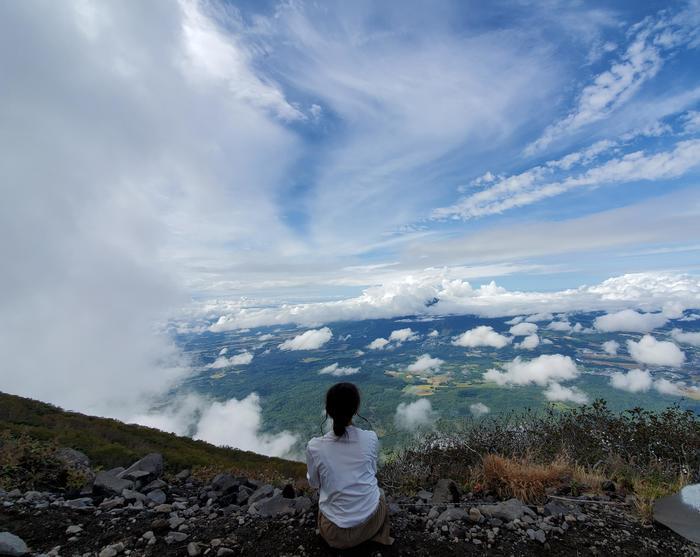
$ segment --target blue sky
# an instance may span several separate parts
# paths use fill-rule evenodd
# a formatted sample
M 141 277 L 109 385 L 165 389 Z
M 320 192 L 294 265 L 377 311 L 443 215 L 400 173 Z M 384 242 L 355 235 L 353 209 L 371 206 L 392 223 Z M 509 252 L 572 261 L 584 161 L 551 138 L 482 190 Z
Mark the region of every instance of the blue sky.
M 697 224 L 668 228 L 667 221 L 698 207 L 700 71 L 697 3 L 438 3 L 236 3 L 200 6 L 219 28 L 222 39 L 246 54 L 249 70 L 267 91 L 265 99 L 248 99 L 288 134 L 293 155 L 278 163 L 284 168 L 272 186 L 273 209 L 292 249 L 272 255 L 264 246 L 233 241 L 222 268 L 213 272 L 220 282 L 203 286 L 205 291 L 254 290 L 263 283 L 315 294 L 346 291 L 382 280 L 374 266 L 404 274 L 429 267 L 469 266 L 478 275 L 480 266 L 497 262 L 508 266 L 500 270 L 484 269 L 477 282 L 500 276 L 499 282 L 518 288 L 561 288 L 628 272 L 667 269 L 697 272 Z M 606 234 L 585 242 L 586 220 L 607 226 Z M 507 247 L 509 233 L 538 246 L 536 253 L 517 245 Z M 265 264 L 248 257 L 236 263 L 238 250 L 265 252 Z M 665 209 L 647 220 L 656 199 Z M 558 234 L 565 227 L 581 229 L 564 239 Z M 488 245 L 495 235 L 500 237 L 497 254 Z M 615 226 L 624 211 L 625 225 Z M 239 284 L 232 277 L 249 276 Z

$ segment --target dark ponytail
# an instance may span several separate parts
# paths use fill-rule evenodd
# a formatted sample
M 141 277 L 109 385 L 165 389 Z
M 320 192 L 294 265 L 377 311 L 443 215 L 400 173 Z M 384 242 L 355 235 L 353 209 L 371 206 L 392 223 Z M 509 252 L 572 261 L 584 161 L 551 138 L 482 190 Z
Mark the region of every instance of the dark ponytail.
M 338 437 L 343 437 L 346 433 L 346 427 L 360 408 L 360 396 L 359 391 L 354 384 L 345 382 L 346 383 L 337 383 L 328 390 L 326 396 L 326 412 L 333 420 L 333 432 Z

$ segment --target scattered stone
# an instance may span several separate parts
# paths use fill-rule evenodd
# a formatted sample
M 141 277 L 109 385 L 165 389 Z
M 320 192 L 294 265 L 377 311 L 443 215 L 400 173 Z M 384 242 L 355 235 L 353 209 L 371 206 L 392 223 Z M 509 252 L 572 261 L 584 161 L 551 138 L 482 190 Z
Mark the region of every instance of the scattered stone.
M 66 530 L 66 534 L 68 535 L 72 535 L 77 534 L 82 532 L 83 530 L 81 525 L 70 525 Z
M 184 469 L 175 475 L 175 479 L 179 481 L 183 481 L 189 478 L 191 473 L 189 469 Z
M 147 493 L 147 499 L 151 501 L 156 505 L 160 505 L 165 503 L 167 499 L 165 492 L 161 489 L 155 489 Z
M 119 477 L 128 480 L 143 480 L 147 479 L 151 480 L 159 478 L 162 474 L 163 470 L 163 456 L 159 453 L 150 453 L 133 464 L 128 468 L 119 474 Z
M 160 479 L 157 479 L 152 481 L 146 485 L 141 489 L 142 492 L 147 494 L 151 491 L 158 489 L 164 490 L 163 489 L 167 488 L 168 484 L 164 481 Z
M 99 554 L 99 557 L 115 557 L 124 551 L 124 544 L 120 542 L 116 544 L 109 545 L 102 549 Z
M 469 511 L 469 519 L 473 522 L 478 523 L 482 520 L 483 516 L 479 509 L 475 507 L 471 507 Z
M 301 497 L 293 499 L 284 498 L 281 493 L 269 498 L 255 502 L 249 506 L 248 512 L 250 515 L 266 517 L 275 517 L 281 515 L 292 515 L 305 512 L 311 508 L 311 500 L 307 497 Z
M 29 549 L 26 543 L 19 537 L 9 532 L 0 532 L 0 555 L 11 556 L 22 556 L 29 553 Z
M 201 554 L 201 550 L 198 544 L 194 542 L 190 542 L 187 546 L 187 552 L 189 557 L 196 557 L 200 555 Z
M 453 480 L 447 479 L 439 479 L 433 492 L 431 502 L 434 505 L 439 505 L 449 503 L 458 503 L 460 495 L 456 484 Z
M 490 505 L 482 505 L 478 507 L 479 511 L 483 514 L 488 516 L 502 519 L 508 522 L 518 519 L 522 519 L 523 515 L 536 516 L 533 511 L 519 500 L 515 498 L 509 500 Z
M 157 513 L 169 514 L 172 510 L 172 506 L 169 504 L 160 504 L 153 508 L 153 511 Z
M 249 496 L 248 501 L 249 504 L 252 504 L 262 499 L 272 497 L 274 490 L 273 486 L 267 484 L 260 487 Z
M 181 532 L 175 531 L 171 531 L 166 535 L 164 539 L 167 545 L 171 545 L 175 543 L 179 543 L 184 541 L 188 538 L 188 534 Z
M 436 522 L 439 524 L 446 522 L 451 522 L 456 521 L 465 520 L 469 518 L 469 514 L 465 510 L 461 508 L 453 507 L 454 508 L 449 508 L 440 514 L 437 518 Z
M 100 471 L 96 477 L 93 486 L 95 490 L 99 493 L 119 495 L 126 489 L 133 489 L 133 483 L 131 480 L 119 478 L 118 476 L 110 471 Z
M 282 491 L 282 495 L 284 498 L 293 499 L 296 497 L 296 493 L 294 487 L 290 484 L 286 484 L 283 489 Z

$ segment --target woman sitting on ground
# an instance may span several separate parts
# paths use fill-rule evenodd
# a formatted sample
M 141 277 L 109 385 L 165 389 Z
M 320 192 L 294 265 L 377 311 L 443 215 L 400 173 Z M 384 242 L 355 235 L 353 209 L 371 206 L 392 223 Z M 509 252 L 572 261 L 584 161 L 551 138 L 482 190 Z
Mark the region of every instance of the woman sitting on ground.
M 329 389 L 326 395 L 326 414 L 333 419 L 333 429 L 323 436 L 310 439 L 307 448 L 308 481 L 312 488 L 320 488 L 318 522 L 320 534 L 331 547 L 341 549 L 353 547 L 369 540 L 390 546 L 394 541 L 389 534 L 389 519 L 387 506 L 384 495 L 378 487 L 376 476 L 379 445 L 376 433 L 355 427 L 351 421 L 360 408 L 360 393 L 353 383 L 338 383 Z

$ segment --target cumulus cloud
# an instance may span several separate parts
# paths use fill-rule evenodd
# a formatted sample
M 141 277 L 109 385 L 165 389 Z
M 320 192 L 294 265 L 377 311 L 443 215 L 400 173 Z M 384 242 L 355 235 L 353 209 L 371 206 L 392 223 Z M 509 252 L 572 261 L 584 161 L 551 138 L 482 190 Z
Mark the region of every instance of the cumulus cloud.
M 478 326 L 459 335 L 453 338 L 452 344 L 456 346 L 467 347 L 472 347 L 487 346 L 497 348 L 502 348 L 510 343 L 511 339 L 498 333 L 490 326 Z
M 271 456 L 288 456 L 299 440 L 298 436 L 287 431 L 276 434 L 261 433 L 262 420 L 260 398 L 256 393 L 252 393 L 242 400 L 233 399 L 223 402 L 214 402 L 204 408 L 199 419 L 194 437 L 220 446 L 227 446 Z
M 227 358 L 224 356 L 220 356 L 212 363 L 206 366 L 208 369 L 219 369 L 241 365 L 247 365 L 251 363 L 254 357 L 252 353 L 246 351 Z
M 216 445 L 233 447 L 271 456 L 291 457 L 299 438 L 286 430 L 275 434 L 262 432 L 262 408 L 260 398 L 255 392 L 242 399 L 230 399 L 226 401 L 213 401 L 198 394 L 190 393 L 176 398 L 161 411 L 154 411 L 134 416 L 130 421 L 180 435 L 186 435 L 212 443 Z
M 610 382 L 613 387 L 622 390 L 635 393 L 639 392 L 648 391 L 652 386 L 653 381 L 650 373 L 647 370 L 633 369 L 626 373 L 616 372 L 612 374 Z
M 413 331 L 409 328 L 400 329 L 392 331 L 389 337 L 389 342 L 394 342 L 398 345 L 404 342 L 416 340 L 419 338 L 419 334 Z
M 210 331 L 217 332 L 248 327 L 292 323 L 304 325 L 347 320 L 379 319 L 410 315 L 426 316 L 471 314 L 486 317 L 496 317 L 529 314 L 528 322 L 553 319 L 551 312 L 560 313 L 582 311 L 615 311 L 632 308 L 648 311 L 659 310 L 671 301 L 690 307 L 696 306 L 700 291 L 700 278 L 687 275 L 667 273 L 641 273 L 624 275 L 608 279 L 599 284 L 555 292 L 511 291 L 497 285 L 493 282 L 475 288 L 466 280 L 447 278 L 448 271 L 431 269 L 419 274 L 415 274 L 365 289 L 360 296 L 339 301 L 284 305 L 279 307 L 226 307 L 221 315 L 210 327 Z M 425 304 L 434 300 L 438 302 Z
M 267 333 L 269 334 L 263 334 L 258 336 L 257 339 L 258 340 L 262 342 L 265 342 L 274 339 L 274 335 Z
M 556 382 L 551 382 L 543 392 L 546 399 L 550 401 L 567 401 L 579 404 L 586 404 L 589 399 L 586 394 L 576 387 L 569 387 L 563 386 Z
M 494 382 L 500 385 L 520 385 L 535 384 L 543 386 L 553 381 L 564 381 L 578 378 L 579 372 L 573 360 L 569 356 L 555 355 L 542 355 L 530 360 L 523 360 L 519 357 L 503 365 L 503 371 L 496 369 L 491 369 L 483 374 L 485 380 Z
M 439 332 L 436 330 L 432 330 L 427 336 L 431 338 L 434 338 L 439 336 Z
M 685 332 L 678 328 L 674 328 L 671 332 L 671 337 L 677 342 L 684 344 L 688 344 L 700 347 L 700 332 Z
M 406 371 L 417 374 L 428 373 L 433 373 L 439 370 L 440 366 L 445 362 L 438 358 L 431 357 L 430 354 L 423 354 L 417 358 L 415 362 L 409 365 L 406 369 Z
M 533 335 L 538 331 L 538 326 L 534 323 L 518 323 L 510 328 L 510 334 L 514 336 L 528 336 Z
M 561 332 L 572 332 L 573 328 L 570 322 L 566 321 L 553 321 L 545 327 L 549 330 Z
M 630 340 L 627 341 L 628 350 L 632 358 L 640 363 L 651 365 L 677 367 L 681 367 L 685 359 L 685 355 L 674 343 L 667 341 L 657 341 L 656 338 L 650 335 L 645 335 L 637 342 Z
M 410 403 L 400 403 L 397 407 L 394 419 L 397 428 L 409 431 L 413 431 L 419 428 L 432 425 L 437 416 L 435 412 L 432 408 L 431 402 L 426 398 L 422 398 Z
M 228 352 L 228 348 L 226 346 L 219 351 L 219 355 L 221 356 L 224 355 Z
M 660 378 L 654 382 L 654 387 L 659 393 L 667 395 L 678 396 L 682 396 L 683 392 L 678 384 L 672 382 L 664 378 Z
M 547 312 L 538 312 L 540 313 L 535 313 L 526 317 L 524 321 L 533 323 L 552 320 L 555 317 L 551 313 Z
M 597 317 L 594 322 L 594 326 L 597 330 L 605 332 L 618 332 L 616 331 L 647 333 L 656 328 L 664 326 L 668 322 L 668 318 L 662 313 L 642 313 L 629 309 Z
M 472 415 L 476 418 L 478 418 L 489 413 L 491 409 L 483 403 L 478 402 L 476 403 L 470 404 L 469 408 Z
M 611 355 L 616 355 L 620 347 L 619 343 L 614 340 L 605 341 L 602 345 L 602 348 L 605 353 Z
M 385 338 L 380 337 L 375 339 L 367 346 L 368 349 L 375 350 L 380 350 L 384 348 L 389 344 L 389 340 Z
M 535 349 L 540 343 L 540 337 L 536 334 L 532 334 L 524 338 L 521 342 L 516 344 L 516 348 L 531 350 Z
M 356 374 L 360 371 L 360 367 L 342 367 L 336 362 L 321 369 L 319 374 L 327 374 L 335 376 L 344 376 Z
M 311 350 L 318 349 L 329 341 L 333 337 L 331 329 L 327 327 L 324 327 L 320 329 L 314 329 L 308 330 L 303 333 L 285 341 L 278 346 L 282 350 L 294 351 L 303 350 Z

